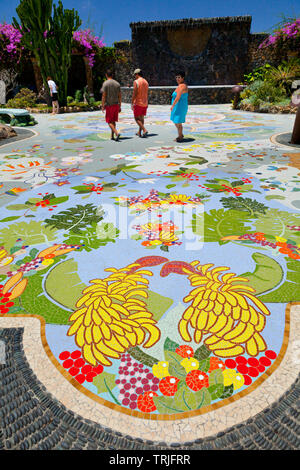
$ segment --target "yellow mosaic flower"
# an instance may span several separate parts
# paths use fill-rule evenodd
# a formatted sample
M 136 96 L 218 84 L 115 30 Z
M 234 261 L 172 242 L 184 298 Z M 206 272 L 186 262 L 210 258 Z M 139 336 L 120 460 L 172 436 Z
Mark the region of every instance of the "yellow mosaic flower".
M 168 365 L 170 364 L 166 361 L 162 361 L 155 364 L 153 365 L 152 370 L 154 376 L 158 378 L 163 378 L 169 376 L 170 376 L 170 374 L 168 370 Z
M 188 203 L 191 198 L 191 196 L 188 196 L 184 194 L 171 194 L 168 199 L 169 202 L 175 203 L 177 204 Z
M 180 364 L 185 368 L 187 374 L 193 370 L 198 370 L 199 366 L 199 362 L 197 359 L 190 357 L 188 358 L 184 358 L 181 362 Z
M 72 324 L 67 334 L 69 336 L 75 335 L 75 341 L 78 347 L 82 348 L 82 353 L 85 360 L 94 366 L 99 363 L 109 367 L 112 363 L 110 358 L 117 359 L 128 349 L 142 344 L 146 348 L 153 346 L 160 339 L 160 331 L 152 314 L 147 308 L 146 302 L 140 298 L 148 299 L 147 291 L 149 282 L 143 275 L 152 275 L 152 271 L 144 270 L 137 271 L 141 266 L 137 263 L 120 269 L 110 268 L 105 270 L 112 272 L 107 278 L 90 280 L 91 285 L 82 291 L 83 296 L 76 303 L 77 310 L 68 318 Z M 146 341 L 146 334 L 150 335 Z
M 171 231 L 166 230 L 162 230 L 159 234 L 159 239 L 163 242 L 170 242 L 177 241 L 178 239 L 178 237 Z
M 226 369 L 223 371 L 224 381 L 224 386 L 229 386 L 233 384 L 234 390 L 236 390 L 240 388 L 244 385 L 244 378 L 242 374 L 238 373 L 233 369 Z
M 275 236 L 276 241 L 282 243 L 286 243 L 287 241 L 287 239 L 281 237 Z
M 3 267 L 8 265 L 12 263 L 14 259 L 14 257 L 10 256 L 9 256 L 2 258 L 0 261 L 0 267 Z
M 151 240 L 150 243 L 150 245 L 155 245 L 153 246 L 157 245 L 161 245 L 162 243 L 162 241 L 158 240 Z
M 41 264 L 46 266 L 50 265 L 54 263 L 54 260 L 52 259 L 44 259 Z
M 205 345 L 218 357 L 233 357 L 244 353 L 245 349 L 250 356 L 255 356 L 267 348 L 266 344 L 260 333 L 265 327 L 265 317 L 271 314 L 265 305 L 253 295 L 254 289 L 241 283 L 248 282 L 247 278 L 236 277 L 234 273 L 223 274 L 222 272 L 230 268 L 223 267 L 212 268 L 214 264 L 199 265 L 199 261 L 194 261 L 187 267 L 182 267 L 183 273 L 187 274 L 191 284 L 195 288 L 184 299 L 184 303 L 191 303 L 185 311 L 178 325 L 179 331 L 184 341 L 192 341 L 188 328 L 190 325 L 194 330 L 194 342 L 199 343 L 205 335 L 210 334 L 204 341 Z
M 7 254 L 9 253 L 2 247 L 0 247 L 0 267 L 2 267 L 6 266 L 10 264 L 14 261 L 14 257 Z

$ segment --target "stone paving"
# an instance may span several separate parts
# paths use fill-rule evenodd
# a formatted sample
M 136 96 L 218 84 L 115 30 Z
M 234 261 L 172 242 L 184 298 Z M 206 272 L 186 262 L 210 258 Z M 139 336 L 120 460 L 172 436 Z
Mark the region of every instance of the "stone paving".
M 299 150 L 275 143 L 274 135 L 291 131 L 294 115 L 259 115 L 231 110 L 229 105 L 209 106 L 190 106 L 182 145 L 174 142 L 176 135 L 167 106 L 151 106 L 146 121 L 150 137 L 139 140 L 129 106 L 123 105 L 119 125 L 122 136 L 121 142 L 112 142 L 101 112 L 39 117 L 34 137 L 0 146 L 0 275 L 2 302 L 0 309 L 0 341 L 5 344 L 5 361 L 0 361 L 0 447 L 7 449 L 199 449 L 299 449 L 299 419 L 299 258 Z

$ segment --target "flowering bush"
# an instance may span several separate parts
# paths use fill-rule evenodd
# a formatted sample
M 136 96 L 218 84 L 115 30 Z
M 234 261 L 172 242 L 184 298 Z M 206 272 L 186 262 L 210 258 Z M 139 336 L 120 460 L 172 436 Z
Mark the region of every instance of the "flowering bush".
M 73 40 L 80 45 L 78 46 L 84 48 L 85 57 L 87 57 L 89 65 L 93 67 L 95 60 L 95 56 L 98 50 L 105 46 L 102 40 L 97 37 L 93 35 L 90 29 L 82 30 L 73 32 Z
M 299 51 L 300 39 L 300 18 L 293 22 L 289 22 L 285 24 L 282 28 L 276 31 L 267 38 L 260 44 L 259 48 L 263 48 L 271 46 L 273 47 L 292 46 L 292 48 L 297 47 Z
M 21 48 L 20 44 L 22 36 L 20 32 L 15 28 L 12 25 L 5 23 L 0 24 L 0 63 L 4 65 L 10 64 L 12 65 L 19 62 L 21 53 Z

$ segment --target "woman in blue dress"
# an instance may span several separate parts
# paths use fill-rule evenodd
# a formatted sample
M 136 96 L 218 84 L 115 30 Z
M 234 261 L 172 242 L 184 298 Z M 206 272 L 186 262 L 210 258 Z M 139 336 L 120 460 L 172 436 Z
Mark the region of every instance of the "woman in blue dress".
M 172 95 L 171 110 L 171 119 L 174 123 L 178 131 L 178 136 L 175 140 L 178 142 L 183 142 L 183 128 L 182 124 L 186 121 L 185 120 L 188 109 L 188 88 L 185 82 L 185 72 L 177 72 L 176 79 L 178 86 Z

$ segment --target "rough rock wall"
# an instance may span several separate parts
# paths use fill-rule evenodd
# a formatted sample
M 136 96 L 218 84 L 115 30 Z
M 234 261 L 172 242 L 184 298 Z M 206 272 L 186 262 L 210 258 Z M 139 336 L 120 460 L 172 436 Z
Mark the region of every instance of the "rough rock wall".
M 194 19 L 132 23 L 132 58 L 134 67 L 140 67 L 143 71 L 151 86 L 174 85 L 174 76 L 177 70 L 183 69 L 187 75 L 187 80 L 190 85 L 203 85 L 234 84 L 240 81 L 247 69 L 248 61 L 248 47 L 250 40 L 251 16 L 233 17 Z
M 115 63 L 114 69 L 116 78 L 123 87 L 128 85 L 132 86 L 133 80 L 133 72 L 135 68 L 133 64 L 132 53 L 132 45 L 131 41 L 123 40 L 124 41 L 115 42 L 114 45 L 118 59 L 117 63 Z
M 282 61 L 287 59 L 288 55 L 287 51 L 281 51 L 280 54 L 271 47 L 259 49 L 259 45 L 268 37 L 268 34 L 262 33 L 254 33 L 256 34 L 251 34 L 248 49 L 248 58 L 247 73 L 248 73 L 255 69 L 268 63 L 269 64 L 275 66 L 279 65 Z

